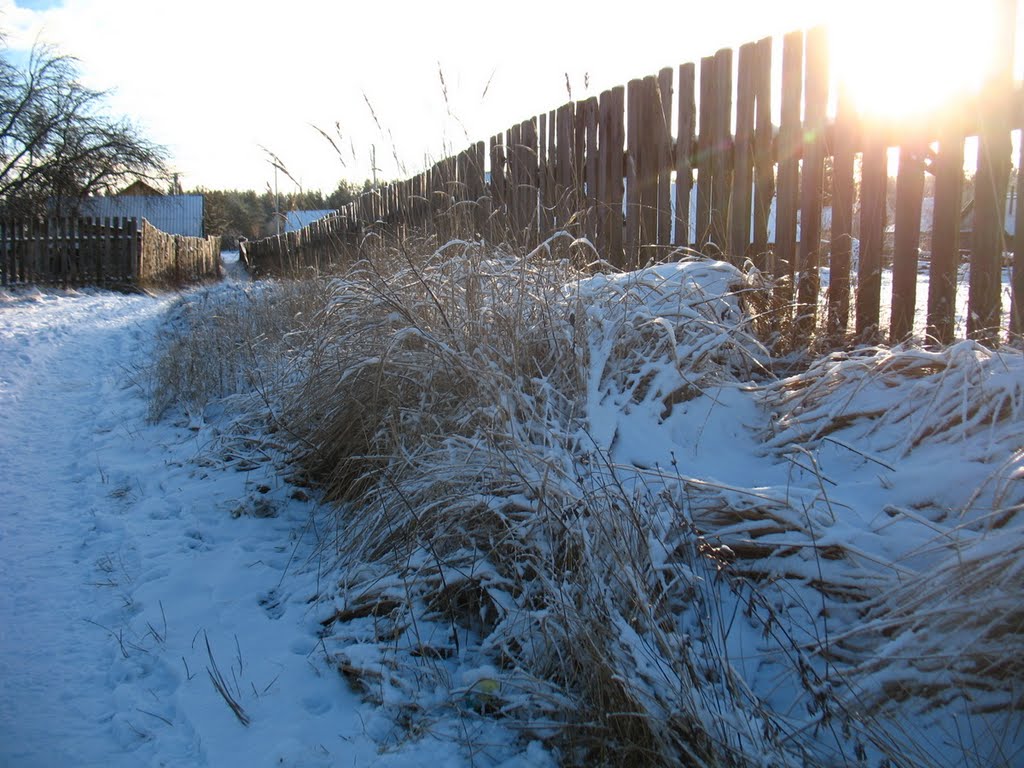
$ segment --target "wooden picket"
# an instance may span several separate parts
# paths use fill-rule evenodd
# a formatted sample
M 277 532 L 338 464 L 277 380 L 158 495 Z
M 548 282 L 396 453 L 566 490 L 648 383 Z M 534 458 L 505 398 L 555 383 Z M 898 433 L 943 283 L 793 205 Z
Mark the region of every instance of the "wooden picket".
M 927 300 L 927 337 L 943 343 L 954 339 L 958 266 L 965 246 L 971 259 L 967 334 L 991 344 L 1022 329 L 1024 206 L 1017 206 L 1018 238 L 1007 240 L 1003 211 L 1010 165 L 1010 132 L 1024 127 L 1021 88 L 1012 82 L 1012 27 L 1006 22 L 997 41 L 996 63 L 981 98 L 948 110 L 958 119 L 931 119 L 904 126 L 865 121 L 845 93 L 830 93 L 828 42 L 824 29 L 791 32 L 778 41 L 768 37 L 670 68 L 533 116 L 434 164 L 409 180 L 371 190 L 339 212 L 331 233 L 247 243 L 247 257 L 254 270 L 294 272 L 346 258 L 338 250 L 416 233 L 442 241 L 455 237 L 505 241 L 528 250 L 559 231 L 587 239 L 611 268 L 626 269 L 694 250 L 757 268 L 773 281 L 775 327 L 792 329 L 791 340 L 817 338 L 819 329 L 833 342 L 903 340 L 911 334 L 918 305 Z M 978 136 L 974 229 L 969 243 L 960 239 L 965 140 Z M 1001 328 L 1001 262 L 1007 252 L 1013 258 L 1008 328 Z M 931 231 L 920 231 L 926 174 L 934 174 L 934 213 Z M 930 251 L 928 297 L 916 296 L 922 244 Z M 891 151 L 900 153 L 894 197 L 888 187 Z M 892 295 L 882 296 L 882 273 L 892 269 Z M 35 252 L 25 269 L 54 257 Z M 773 99 L 779 97 L 779 124 L 773 125 Z M 824 206 L 831 205 L 831 220 L 824 226 Z M 826 268 L 829 289 L 821 296 Z

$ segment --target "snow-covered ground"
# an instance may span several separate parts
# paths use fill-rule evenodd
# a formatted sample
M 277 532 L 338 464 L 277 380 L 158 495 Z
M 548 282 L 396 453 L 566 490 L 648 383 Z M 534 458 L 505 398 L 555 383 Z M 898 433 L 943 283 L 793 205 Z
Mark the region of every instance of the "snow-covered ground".
M 315 600 L 329 571 L 315 556 L 316 501 L 283 480 L 277 463 L 226 454 L 218 441 L 218 420 L 149 423 L 140 373 L 173 297 L 128 296 L 97 291 L 31 291 L 0 295 L 0 766 L 464 766 L 546 766 L 554 759 L 535 744 L 521 747 L 497 725 L 468 749 L 457 740 L 422 734 L 414 741 L 385 710 L 359 699 L 334 667 L 319 636 L 332 605 Z M 882 370 L 852 381 L 858 413 L 872 414 L 872 403 L 888 407 L 893 416 L 835 425 L 832 443 L 817 445 L 805 423 L 780 412 L 767 430 L 753 427 L 768 417 L 745 388 L 727 387 L 666 408 L 662 400 L 621 408 L 595 386 L 589 406 L 607 428 L 591 437 L 640 478 L 677 456 L 688 475 L 720 482 L 724 498 L 741 486 L 754 486 L 781 511 L 805 496 L 816 528 L 863 554 L 867 572 L 881 555 L 924 585 L 929 568 L 956 558 L 932 541 L 937 526 L 964 539 L 957 551 L 981 558 L 998 536 L 1018 535 L 1019 526 L 971 528 L 994 498 L 1014 512 L 1020 483 L 1018 431 L 980 425 L 970 439 L 944 440 L 921 430 L 910 404 L 946 393 L 889 372 Z M 1010 765 L 1020 754 L 1020 717 L 1012 713 L 977 720 L 1001 733 L 955 736 L 982 760 L 1004 748 Z M 968 345 L 956 358 L 979 377 L 976 391 L 1018 392 L 1007 407 L 1020 409 L 1019 361 L 983 363 Z M 838 384 L 811 384 L 800 403 L 815 419 L 845 397 Z M 946 750 L 956 739 L 928 725 L 926 744 Z M 808 445 L 822 468 L 809 471 L 789 445 Z M 760 537 L 754 523 L 733 521 L 731 536 Z M 843 510 L 842 524 L 820 504 L 819 485 L 825 502 Z M 737 630 L 732 638 L 756 639 L 754 630 Z M 922 377 L 939 363 L 922 357 Z M 922 565 L 920 551 L 943 550 Z M 990 699 L 1001 708 L 1006 697 L 995 691 Z M 980 503 L 970 494 L 989 483 Z M 899 659 L 896 642 L 884 652 Z
M 243 463 L 209 455 L 211 428 L 147 422 L 147 400 L 135 382 L 163 315 L 176 297 L 131 296 L 95 291 L 0 293 L 0 765 L 15 768 L 62 766 L 334 766 L 469 765 L 457 745 L 424 739 L 406 746 L 391 721 L 358 699 L 317 648 L 320 615 L 306 603 L 317 589 L 317 563 L 309 563 L 312 502 L 281 480 L 271 463 Z M 218 673 L 249 725 L 234 714 L 210 678 Z

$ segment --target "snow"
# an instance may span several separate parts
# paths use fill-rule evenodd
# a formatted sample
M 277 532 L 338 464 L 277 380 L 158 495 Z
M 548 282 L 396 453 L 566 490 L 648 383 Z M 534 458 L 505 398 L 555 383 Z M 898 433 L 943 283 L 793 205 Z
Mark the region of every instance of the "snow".
M 0 294 L 0 675 L 0 765 L 13 767 L 181 765 L 324 766 L 464 766 L 473 762 L 458 744 L 425 736 L 412 744 L 383 711 L 361 701 L 317 648 L 321 608 L 308 603 L 317 591 L 317 562 L 308 562 L 313 503 L 282 480 L 272 463 L 235 465 L 210 455 L 215 428 L 177 423 L 147 423 L 147 398 L 136 384 L 162 318 L 176 297 L 129 296 L 98 291 L 33 291 Z M 210 681 L 215 665 L 251 723 L 243 726 Z M 527 747 L 522 759 L 506 749 L 507 766 L 545 764 L 527 759 L 537 748 Z
M 329 568 L 315 556 L 316 494 L 288 484 L 277 460 L 256 461 L 225 454 L 218 437 L 230 427 L 227 413 L 149 423 L 141 371 L 175 296 L 132 296 L 96 291 L 0 292 L 0 764 L 24 767 L 169 765 L 548 766 L 555 758 L 537 742 L 519 744 L 510 730 L 475 722 L 472 738 L 489 746 L 482 753 L 458 741 L 458 717 L 414 738 L 397 725 L 386 699 L 398 689 L 381 685 L 382 707 L 361 698 L 331 664 L 319 634 L 332 606 L 317 599 Z M 840 546 L 850 557 L 827 564 L 832 582 L 880 585 L 877 605 L 905 605 L 912 616 L 933 575 L 953 616 L 964 563 L 980 571 L 1021 539 L 1021 523 L 1001 523 L 993 536 L 988 515 L 1021 507 L 1024 365 L 1018 352 L 993 355 L 968 342 L 939 353 L 872 350 L 822 361 L 819 378 L 801 389 L 747 383 L 765 353 L 745 332 L 739 305 L 728 293 L 742 276 L 726 264 L 705 261 L 583 281 L 566 293 L 588 312 L 587 440 L 607 455 L 618 482 L 658 492 L 694 494 L 680 509 L 721 523 L 710 538 L 725 557 L 738 545 L 782 543 L 809 553 L 760 561 L 793 590 L 776 597 L 816 606 L 817 551 Z M 1011 692 L 993 691 L 978 704 L 993 711 L 970 717 L 955 697 L 933 708 L 902 710 L 907 732 L 957 762 L 967 750 L 983 765 L 1001 750 L 1011 763 L 1022 754 L 1020 716 L 1004 709 Z M 719 640 L 744 682 L 781 712 L 791 707 L 794 733 L 812 731 L 814 716 L 800 715 L 798 687 L 772 659 L 767 629 L 738 619 Z M 858 670 L 862 688 L 912 680 L 942 685 L 955 670 L 918 668 L 903 657 L 938 653 L 921 627 L 895 636 Z M 668 667 L 633 626 L 616 618 L 625 668 L 637 670 L 629 684 L 655 702 Z M 478 656 L 453 676 L 455 690 L 482 707 L 501 693 L 508 677 Z M 674 573 L 719 600 L 722 616 L 745 608 L 717 578 L 682 570 Z M 364 670 L 382 662 L 376 643 L 349 643 L 343 654 Z M 807 608 L 807 622 L 785 628 L 809 647 L 822 627 L 819 614 Z M 666 519 L 648 543 L 655 569 L 669 557 Z M 940 413 L 967 426 L 953 435 L 928 431 L 926 421 Z M 951 711 L 978 731 L 954 738 L 942 730 Z M 636 368 L 608 363 L 639 338 Z M 871 614 L 864 626 L 844 628 L 854 640 L 882 626 Z M 762 517 L 746 521 L 740 513 L 755 495 Z M 239 711 L 237 717 L 211 679 L 218 677 Z M 980 408 L 954 405 L 968 390 Z M 842 605 L 835 603 L 832 632 L 842 625 Z M 916 364 L 921 376 L 891 374 Z M 712 327 L 719 336 L 713 350 L 704 338 Z M 679 618 L 680 639 L 694 629 Z M 679 377 L 692 387 L 676 398 Z M 776 531 L 760 529 L 770 512 Z M 752 719 L 746 725 L 755 736 L 763 725 Z

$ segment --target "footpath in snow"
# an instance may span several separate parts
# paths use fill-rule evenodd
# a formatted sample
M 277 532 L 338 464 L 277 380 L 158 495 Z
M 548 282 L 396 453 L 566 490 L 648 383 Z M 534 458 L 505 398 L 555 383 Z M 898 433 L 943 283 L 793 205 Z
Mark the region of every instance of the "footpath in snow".
M 311 561 L 313 504 L 279 479 L 271 463 L 233 465 L 212 459 L 209 428 L 147 423 L 147 399 L 136 381 L 171 297 L 128 296 L 104 292 L 35 292 L 0 295 L 0 667 L 0 766 L 23 768 L 58 766 L 467 765 L 458 745 L 429 740 L 412 745 L 401 742 L 390 719 L 358 699 L 318 649 L 319 618 L 307 600 L 316 592 L 317 564 Z

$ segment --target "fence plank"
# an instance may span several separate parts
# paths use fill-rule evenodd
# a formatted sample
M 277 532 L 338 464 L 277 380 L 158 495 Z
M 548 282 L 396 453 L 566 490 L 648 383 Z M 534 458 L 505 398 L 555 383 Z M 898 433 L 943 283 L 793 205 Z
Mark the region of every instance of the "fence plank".
M 522 226 L 527 230 L 524 239 L 526 247 L 531 248 L 535 247 L 538 241 L 539 228 L 538 211 L 539 178 L 538 157 L 538 135 L 536 118 L 532 117 L 522 123 L 522 143 L 520 159 L 521 191 L 520 213 L 522 220 Z
M 62 287 L 67 289 L 72 281 L 72 244 L 73 236 L 70 219 L 65 216 L 56 220 L 56 235 L 57 257 L 61 278 Z
M 502 134 L 496 134 L 490 138 L 490 164 L 491 172 L 490 195 L 492 202 L 492 207 L 490 227 L 492 240 L 499 241 L 507 231 L 507 224 L 505 212 L 505 161 L 503 139 Z
M 641 229 L 641 203 L 640 170 L 639 166 L 641 141 L 640 134 L 642 80 L 634 79 L 627 84 L 626 103 L 626 144 L 625 193 L 626 199 L 624 252 L 626 269 L 634 268 L 638 264 Z
M 507 132 L 508 180 L 509 185 L 508 202 L 510 225 L 514 233 L 513 238 L 517 244 L 523 242 L 524 219 L 523 192 L 522 187 L 524 183 L 523 175 L 525 170 L 523 161 L 522 124 L 512 126 Z
M 128 219 L 129 244 L 128 255 L 128 273 L 127 277 L 131 280 L 137 280 L 139 276 L 140 250 L 139 245 L 139 222 L 135 219 Z
M 748 43 L 739 49 L 734 167 L 732 195 L 727 253 L 739 263 L 746 257 L 750 240 L 752 192 L 753 143 L 755 96 L 755 69 L 757 61 L 756 43 Z
M 108 284 L 111 282 L 112 262 L 111 254 L 113 249 L 113 241 L 115 233 L 110 216 L 103 218 L 102 225 L 102 248 L 98 250 L 98 257 L 100 261 L 100 266 L 98 272 L 101 284 Z
M 486 231 L 487 213 L 487 207 L 485 201 L 485 157 L 486 147 L 484 141 L 478 141 L 473 146 L 470 166 L 468 170 L 470 174 L 469 184 L 470 182 L 469 194 L 474 203 L 475 227 L 475 237 L 482 237 Z M 403 212 L 408 205 L 404 200 L 402 206 Z M 404 192 L 406 199 L 408 196 L 408 188 L 406 187 Z M 406 232 L 402 232 L 404 237 Z
M 564 230 L 570 230 L 570 219 L 576 211 L 575 188 L 573 176 L 575 151 L 574 147 L 575 131 L 575 105 L 570 102 L 557 109 L 557 139 L 556 198 L 557 226 Z
M 808 339 L 816 326 L 818 297 L 820 292 L 819 264 L 820 260 L 826 113 L 828 104 L 828 67 L 827 32 L 820 27 L 809 31 L 806 37 L 806 69 L 804 103 L 805 114 L 803 132 L 803 165 L 801 171 L 801 232 L 799 254 L 799 268 L 800 272 L 796 329 L 799 338 Z
M 700 71 L 699 124 L 697 139 L 697 191 L 695 233 L 696 248 L 703 252 L 712 235 L 711 220 L 711 199 L 712 175 L 711 154 L 713 135 L 711 123 L 712 107 L 717 59 L 712 56 L 701 58 Z
M 802 92 L 803 32 L 795 32 L 785 35 L 783 47 L 781 121 L 779 133 L 778 189 L 774 275 L 784 279 L 777 290 L 777 298 L 787 304 L 792 300 L 796 261 L 797 211 L 799 188 L 799 171 L 801 136 L 800 111 Z M 785 322 L 786 317 L 779 317 L 780 322 Z
M 678 67 L 678 118 L 675 154 L 676 186 L 675 193 L 675 219 L 673 245 L 689 247 L 691 243 L 690 234 L 690 203 L 693 180 L 693 159 L 692 155 L 696 120 L 695 91 L 695 64 L 689 63 Z
M 854 168 L 855 164 L 856 126 L 848 94 L 840 94 L 838 101 L 834 135 L 832 179 L 832 210 L 827 331 L 831 336 L 837 339 L 847 331 L 849 320 L 850 286 L 850 274 L 853 238 Z
M 912 334 L 916 299 L 918 251 L 924 182 L 924 146 L 919 143 L 906 143 L 900 150 L 896 195 L 894 255 L 893 260 L 893 289 L 889 339 L 892 344 L 900 343 Z
M 572 168 L 572 191 L 573 205 L 571 214 L 574 218 L 574 234 L 582 235 L 585 227 L 585 181 L 586 141 L 586 114 L 585 101 L 574 102 L 574 119 L 572 125 L 573 137 Z
M 586 216 L 584 222 L 584 235 L 596 246 L 598 239 L 598 200 L 599 151 L 598 144 L 598 101 L 596 97 L 591 97 L 583 102 L 584 114 L 586 148 L 585 155 L 585 172 Z
M 609 157 L 611 143 L 609 134 L 610 128 L 610 115 L 612 95 L 609 89 L 600 94 L 599 101 L 597 127 L 598 131 L 597 184 L 596 196 L 597 200 L 597 239 L 596 246 L 601 257 L 610 260 L 608 243 L 610 222 Z
M 539 214 L 538 228 L 540 239 L 547 237 L 552 227 L 550 213 L 547 206 L 550 194 L 548 180 L 549 167 L 547 113 L 543 113 L 538 116 L 538 139 L 537 146 Z
M 3 223 L 4 235 L 4 245 L 8 267 L 9 285 L 15 285 L 23 281 L 23 267 L 17 249 L 17 223 L 12 220 L 5 220 Z
M 1014 236 L 1012 241 L 1013 261 L 1011 276 L 1011 287 L 1009 329 L 1011 336 L 1018 336 L 1024 333 L 1024 202 L 1021 197 L 1024 192 L 1024 136 L 1019 147 L 1016 181 L 1016 205 L 1014 223 Z
M 730 203 L 732 167 L 732 137 L 731 126 L 732 104 L 732 49 L 722 49 L 715 54 L 716 65 L 713 90 L 712 122 L 712 139 L 711 240 L 717 247 L 721 255 L 728 249 L 728 223 Z
M 12 273 L 9 255 L 7 225 L 6 221 L 0 220 L 0 285 L 7 287 L 12 284 Z
M 656 103 L 657 80 L 653 75 L 642 79 L 639 91 L 638 140 L 637 170 L 639 187 L 640 225 L 638 247 L 642 247 L 657 244 L 658 169 L 657 164 L 658 149 L 655 125 L 660 109 Z M 638 252 L 639 264 L 645 263 L 649 257 L 649 253 Z
M 772 37 L 761 39 L 756 45 L 756 61 L 753 75 L 755 96 L 754 177 L 754 213 L 752 243 L 752 257 L 755 267 L 763 271 L 769 270 L 769 240 L 768 229 L 771 205 L 775 192 L 775 173 L 773 153 L 774 128 L 772 124 L 771 106 L 772 84 Z
M 963 181 L 964 139 L 956 130 L 947 126 L 943 128 L 934 166 L 935 184 L 931 260 L 929 270 L 929 287 L 926 335 L 941 344 L 948 344 L 953 340 L 955 319 L 955 305 Z
M 608 213 L 609 217 L 607 258 L 614 267 L 622 268 L 625 262 L 623 239 L 624 165 L 625 129 L 625 89 L 622 85 L 612 89 L 609 105 L 608 122 L 608 132 L 609 146 L 606 156 L 608 179 Z
M 547 211 L 547 235 L 553 234 L 557 227 L 556 221 L 557 201 L 557 163 L 558 159 L 557 140 L 557 110 L 550 110 L 548 114 L 547 139 L 547 153 L 548 167 L 545 182 L 547 186 L 545 194 L 545 207 Z
M 971 258 L 971 274 L 969 286 L 967 328 L 968 337 L 989 345 L 998 345 L 1000 325 L 1001 264 L 1005 243 L 1005 206 L 1011 158 L 1010 123 L 1010 105 L 1013 100 L 1012 83 L 1016 3 L 1003 1 L 995 4 L 997 15 L 994 40 L 990 51 L 985 52 L 990 61 L 983 93 L 975 186 L 975 218 Z
M 862 164 L 861 201 L 861 238 L 856 307 L 856 334 L 861 341 L 873 340 L 878 334 L 880 305 L 883 237 L 886 214 L 887 153 L 886 141 L 878 135 L 877 130 L 868 129 L 866 133 Z
M 659 71 L 656 83 L 655 112 L 654 126 L 656 130 L 657 150 L 657 243 L 662 246 L 671 245 L 672 213 L 671 209 L 672 181 L 671 176 L 673 168 L 671 123 L 672 119 L 672 84 L 673 72 L 672 68 L 664 68 Z

